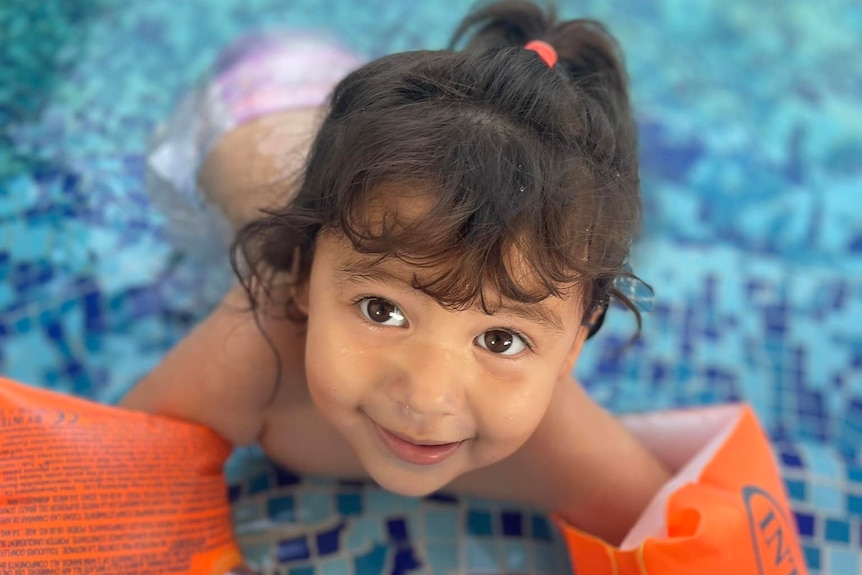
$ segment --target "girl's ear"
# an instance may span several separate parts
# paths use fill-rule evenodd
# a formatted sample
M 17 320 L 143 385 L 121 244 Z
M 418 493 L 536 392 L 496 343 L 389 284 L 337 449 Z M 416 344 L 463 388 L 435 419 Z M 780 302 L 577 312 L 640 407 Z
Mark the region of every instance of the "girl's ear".
M 295 284 L 291 283 L 288 294 L 292 300 L 297 311 L 307 317 L 308 315 L 308 305 L 310 277 L 307 277 L 303 283 L 299 284 Z M 290 274 L 291 282 L 295 282 L 299 273 L 301 257 L 302 257 L 301 251 L 298 247 L 294 249 L 293 264 Z
M 574 341 L 567 355 L 561 370 L 560 376 L 562 376 L 572 372 L 582 351 L 583 346 L 587 339 L 590 332 L 589 325 L 583 324 L 579 327 Z
M 308 317 L 308 304 L 309 282 L 307 281 L 300 285 L 292 288 L 292 296 L 296 309 L 305 316 Z
M 603 304 L 595 307 L 589 312 L 580 325 L 575 339 L 563 365 L 563 370 L 560 375 L 572 372 L 582 351 L 583 346 L 587 339 L 594 335 L 603 322 L 607 309 L 607 304 Z

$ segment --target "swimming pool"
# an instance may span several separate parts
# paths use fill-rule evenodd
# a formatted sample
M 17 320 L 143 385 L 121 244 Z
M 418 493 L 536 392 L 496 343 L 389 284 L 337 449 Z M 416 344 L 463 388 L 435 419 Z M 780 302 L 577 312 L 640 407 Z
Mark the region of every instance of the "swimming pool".
M 856 573 L 862 566 L 862 248 L 862 69 L 855 63 L 862 48 L 862 5 L 852 0 L 762 4 L 700 0 L 585 0 L 565 4 L 564 15 L 587 14 L 607 22 L 626 50 L 641 131 L 646 224 L 633 261 L 636 272 L 656 288 L 655 310 L 646 316 L 643 337 L 632 349 L 622 349 L 634 328 L 627 314 L 616 312 L 579 362 L 578 375 L 598 400 L 619 412 L 743 399 L 754 406 L 776 443 L 813 572 Z M 78 2 L 6 0 L 0 10 L 0 202 L 0 373 L 22 381 L 113 402 L 217 301 L 226 280 L 223 270 L 204 266 L 171 247 L 160 215 L 150 208 L 143 186 L 143 157 L 153 127 L 228 41 L 245 31 L 263 28 L 311 28 L 331 31 L 356 50 L 371 57 L 398 50 L 442 46 L 464 10 L 443 2 L 304 0 L 147 1 L 83 0 Z M 368 569 L 431 572 L 456 548 L 458 564 L 479 573 L 510 560 L 505 551 L 517 542 L 512 570 L 554 571 L 556 555 L 535 550 L 555 544 L 540 515 L 518 510 L 518 519 L 504 519 L 505 509 L 490 501 L 405 501 L 364 486 L 291 478 L 264 469 L 235 488 L 238 512 L 251 533 L 269 511 L 280 508 L 285 530 L 334 533 L 335 548 L 284 546 L 284 572 L 335 573 L 349 557 L 368 556 Z M 505 530 L 506 521 L 526 525 L 518 537 Z

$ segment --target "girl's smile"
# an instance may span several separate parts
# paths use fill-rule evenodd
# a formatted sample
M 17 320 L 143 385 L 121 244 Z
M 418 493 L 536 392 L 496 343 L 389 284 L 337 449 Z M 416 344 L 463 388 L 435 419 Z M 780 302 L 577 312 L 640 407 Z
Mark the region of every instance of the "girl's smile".
M 434 465 L 447 459 L 459 449 L 465 440 L 453 442 L 439 442 L 432 440 L 414 440 L 391 431 L 375 423 L 374 427 L 383 445 L 395 456 L 401 460 L 416 465 Z

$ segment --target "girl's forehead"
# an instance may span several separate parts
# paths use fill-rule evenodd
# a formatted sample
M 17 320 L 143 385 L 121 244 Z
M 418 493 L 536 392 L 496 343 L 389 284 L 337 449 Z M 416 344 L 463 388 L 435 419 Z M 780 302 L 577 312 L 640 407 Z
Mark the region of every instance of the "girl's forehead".
M 338 285 L 361 284 L 388 284 L 405 291 L 425 291 L 416 286 L 434 285 L 434 280 L 458 266 L 456 261 L 444 262 L 428 267 L 413 264 L 406 258 L 365 253 L 358 250 L 347 237 L 336 231 L 323 232 L 318 239 L 320 243 L 315 259 L 324 260 L 327 270 Z M 568 322 L 580 320 L 582 289 L 576 285 L 561 288 L 559 297 L 549 296 L 538 302 L 524 303 L 505 298 L 495 289 L 490 281 L 478 274 L 464 281 L 477 283 L 485 303 L 497 313 L 514 315 L 538 322 L 552 330 L 561 331 Z M 511 275 L 527 289 L 541 290 L 541 285 L 523 255 L 513 255 Z M 478 307 L 479 301 L 472 305 L 467 307 Z

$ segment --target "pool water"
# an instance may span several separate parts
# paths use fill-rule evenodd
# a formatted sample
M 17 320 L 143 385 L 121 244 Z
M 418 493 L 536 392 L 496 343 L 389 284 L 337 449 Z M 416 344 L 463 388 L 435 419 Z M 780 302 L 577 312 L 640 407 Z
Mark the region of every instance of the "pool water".
M 625 49 L 641 132 L 642 183 L 647 220 L 632 261 L 635 271 L 655 288 L 656 300 L 637 345 L 625 348 L 634 328 L 631 316 L 616 308 L 579 363 L 578 376 L 601 403 L 620 412 L 742 400 L 752 404 L 774 441 L 812 573 L 862 573 L 862 156 L 862 4 L 855 0 L 752 2 L 744 0 L 582 0 L 564 3 L 564 16 L 588 15 L 606 22 Z M 137 1 L 99 0 L 4 0 L 0 14 L 0 373 L 29 383 L 109 402 L 115 401 L 213 306 L 228 281 L 223 267 L 205 265 L 168 242 L 163 217 L 150 204 L 144 186 L 144 157 L 153 129 L 229 41 L 250 30 L 308 28 L 332 33 L 368 58 L 399 50 L 441 47 L 470 2 L 306 0 Z M 543 514 L 490 501 L 441 497 L 419 500 L 399 498 L 368 485 L 293 476 L 245 453 L 246 466 L 231 488 L 240 533 L 250 555 L 272 563 L 271 573 L 557 573 L 566 564 L 560 542 Z

